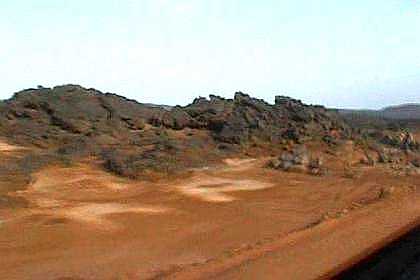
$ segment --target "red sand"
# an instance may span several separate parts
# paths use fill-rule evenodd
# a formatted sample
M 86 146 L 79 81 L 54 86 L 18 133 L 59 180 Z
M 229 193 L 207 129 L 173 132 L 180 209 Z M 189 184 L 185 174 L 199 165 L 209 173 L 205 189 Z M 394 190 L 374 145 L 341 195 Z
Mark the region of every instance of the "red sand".
M 335 171 L 324 177 L 274 171 L 263 168 L 264 160 L 248 161 L 241 164 L 234 160 L 223 167 L 197 171 L 191 177 L 156 183 L 136 182 L 115 177 L 89 165 L 81 165 L 69 168 L 50 167 L 36 174 L 36 179 L 28 189 L 14 194 L 29 200 L 29 208 L 0 209 L 0 279 L 108 279 L 298 279 L 313 279 L 327 276 L 361 258 L 416 222 L 420 216 L 419 196 L 414 189 L 419 185 L 419 176 L 397 177 L 380 167 L 360 169 L 360 177 L 352 180 Z M 381 189 L 392 187 L 396 190 L 390 195 L 378 200 Z

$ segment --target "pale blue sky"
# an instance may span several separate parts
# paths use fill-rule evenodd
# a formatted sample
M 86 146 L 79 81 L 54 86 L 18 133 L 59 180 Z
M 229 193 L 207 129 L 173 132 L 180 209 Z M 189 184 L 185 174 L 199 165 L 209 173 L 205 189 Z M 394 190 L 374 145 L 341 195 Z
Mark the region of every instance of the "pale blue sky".
M 0 0 L 0 98 L 7 98 L 20 89 L 41 85 L 48 86 L 73 83 L 121 94 L 139 101 L 170 104 L 186 104 L 199 95 L 217 94 L 229 97 L 239 90 L 272 102 L 275 94 L 283 94 L 302 99 L 306 102 L 322 104 L 329 106 L 375 108 L 406 102 L 420 102 L 420 1 L 415 0 L 241 0 L 8 0 Z

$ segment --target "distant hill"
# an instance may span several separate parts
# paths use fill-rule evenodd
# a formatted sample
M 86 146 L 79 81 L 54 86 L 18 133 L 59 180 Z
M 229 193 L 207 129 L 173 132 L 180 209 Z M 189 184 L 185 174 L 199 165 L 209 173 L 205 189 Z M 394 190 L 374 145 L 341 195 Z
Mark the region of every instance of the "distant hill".
M 387 118 L 400 119 L 420 119 L 420 104 L 407 104 L 403 105 L 390 107 L 388 107 L 382 110 Z
M 387 107 L 383 109 L 379 110 L 360 110 L 340 109 L 337 111 L 341 114 L 346 117 L 359 118 L 367 117 L 383 119 L 400 120 L 420 120 L 420 104 L 404 104 L 402 105 Z

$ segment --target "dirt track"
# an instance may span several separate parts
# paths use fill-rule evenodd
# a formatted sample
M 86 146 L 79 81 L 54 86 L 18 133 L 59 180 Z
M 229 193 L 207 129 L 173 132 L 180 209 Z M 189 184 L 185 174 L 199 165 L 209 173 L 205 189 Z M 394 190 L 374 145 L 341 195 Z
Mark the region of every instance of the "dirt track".
M 145 279 L 153 278 L 196 279 L 280 279 L 313 279 L 327 274 L 356 260 L 366 252 L 383 243 L 389 236 L 420 217 L 419 197 L 413 190 L 418 182 L 418 177 L 395 177 L 378 168 L 364 168 L 359 179 L 349 179 L 333 174 L 323 177 L 273 171 L 263 168 L 264 160 L 239 160 L 231 159 L 223 166 L 194 172 L 191 177 L 156 183 L 135 182 L 114 177 L 89 164 L 83 164 L 70 168 L 50 167 L 35 174 L 33 183 L 25 190 L 13 194 L 29 200 L 29 208 L 0 210 L 0 277 L 4 279 L 59 279 L 67 276 L 76 279 Z M 378 200 L 378 192 L 385 186 L 392 186 L 401 191 L 386 199 Z

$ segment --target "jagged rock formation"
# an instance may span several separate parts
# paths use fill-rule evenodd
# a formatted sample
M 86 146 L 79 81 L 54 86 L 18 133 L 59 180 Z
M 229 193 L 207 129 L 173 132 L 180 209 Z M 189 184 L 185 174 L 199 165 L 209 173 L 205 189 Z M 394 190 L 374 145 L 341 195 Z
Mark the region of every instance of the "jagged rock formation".
M 409 153 L 416 153 L 420 145 L 413 135 L 400 129 L 382 129 L 382 126 L 361 127 L 356 124 L 343 120 L 337 111 L 318 106 L 307 105 L 298 100 L 283 96 L 276 96 L 274 105 L 253 97 L 238 91 L 231 100 L 213 95 L 208 98 L 196 98 L 190 105 L 173 107 L 140 103 L 117 95 L 75 85 L 66 85 L 52 88 L 29 89 L 16 93 L 11 99 L 0 102 L 0 138 L 6 138 L 9 142 L 29 147 L 39 147 L 38 151 L 48 153 L 46 157 L 55 159 L 93 156 L 102 160 L 105 168 L 119 175 L 135 178 L 153 172 L 164 172 L 169 173 L 173 170 L 185 170 L 190 167 L 206 166 L 211 162 L 241 152 L 248 155 L 266 152 L 272 154 L 286 148 L 292 148 L 310 142 L 323 143 L 334 149 L 349 139 L 356 141 L 367 153 L 367 163 L 392 163 L 405 164 L 404 157 Z M 320 158 L 308 158 L 306 154 L 291 150 L 274 160 L 272 167 L 283 170 L 302 169 L 312 174 L 320 175 L 325 171 Z
M 70 85 L 52 88 L 54 89 L 44 88 L 27 90 L 17 93 L 10 99 L 4 102 L 4 105 L 0 112 L 1 120 L 1 132 L 7 136 L 13 136 L 16 141 L 26 143 L 57 142 L 70 135 L 84 135 L 92 138 L 103 135 L 112 135 L 121 130 L 136 130 L 144 128 L 144 120 L 149 119 L 156 115 L 163 115 L 166 111 L 162 109 L 149 107 L 113 94 L 105 94 L 93 89 L 86 89 L 79 86 Z
M 40 144 L 53 143 L 59 143 L 64 138 L 70 136 L 85 136 L 99 143 L 116 142 L 122 137 L 126 137 L 132 131 L 140 131 L 147 125 L 175 130 L 181 130 L 186 128 L 208 130 L 216 141 L 237 144 L 256 139 L 273 142 L 279 142 L 285 139 L 300 142 L 317 137 L 326 139 L 330 137 L 346 137 L 350 134 L 349 129 L 336 113 L 320 106 L 312 106 L 306 105 L 299 101 L 286 97 L 277 97 L 274 105 L 269 104 L 262 100 L 252 98 L 248 95 L 240 92 L 236 93 L 233 99 L 226 99 L 212 95 L 210 99 L 198 98 L 191 104 L 185 107 L 176 106 L 170 109 L 162 106 L 153 106 L 139 103 L 114 94 L 102 93 L 94 89 L 88 89 L 75 85 L 68 85 L 51 88 L 42 88 L 26 90 L 15 94 L 11 99 L 5 101 L 0 108 L 0 117 L 1 121 L 0 132 L 3 136 L 13 137 L 15 142 Z
M 276 101 L 275 105 L 271 105 L 261 100 L 252 98 L 244 93 L 238 92 L 233 99 L 225 99 L 215 96 L 210 96 L 210 100 L 199 98 L 183 109 L 192 117 L 192 123 L 197 127 L 205 128 L 213 132 L 214 137 L 219 141 L 238 144 L 253 138 L 258 138 L 272 142 L 278 142 L 284 139 L 288 139 L 298 142 L 302 142 L 315 136 L 321 137 L 325 137 L 333 135 L 336 137 L 344 137 L 349 134 L 349 130 L 345 123 L 333 112 L 326 109 L 320 106 L 308 106 L 297 100 L 285 97 L 276 97 Z

